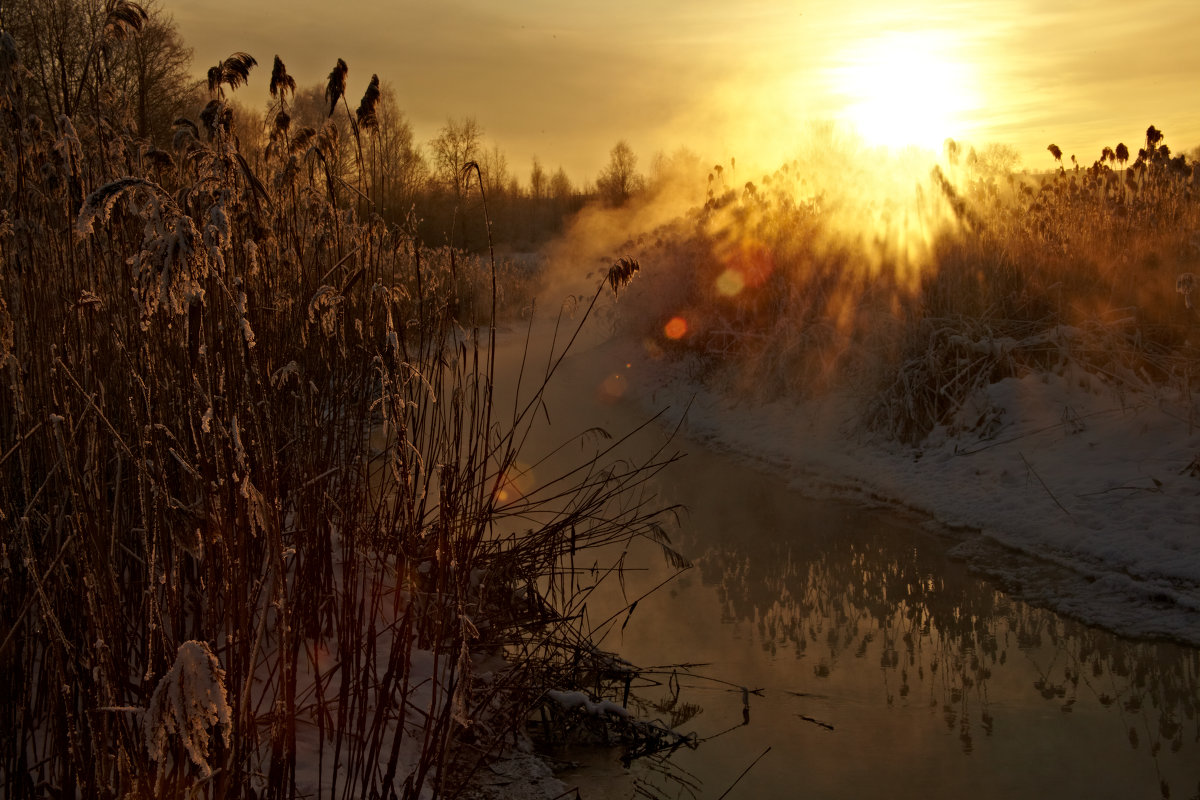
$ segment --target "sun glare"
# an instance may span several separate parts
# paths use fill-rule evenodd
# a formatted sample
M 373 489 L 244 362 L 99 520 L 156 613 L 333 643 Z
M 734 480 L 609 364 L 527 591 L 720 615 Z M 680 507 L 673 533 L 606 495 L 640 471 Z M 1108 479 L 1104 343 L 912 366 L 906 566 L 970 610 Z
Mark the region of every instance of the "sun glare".
M 832 88 L 843 100 L 843 116 L 869 144 L 895 147 L 917 146 L 938 151 L 945 139 L 964 136 L 968 114 L 978 105 L 972 66 L 955 54 L 955 42 L 948 36 L 930 32 L 893 32 L 863 40 L 843 52 L 836 65 L 830 69 Z

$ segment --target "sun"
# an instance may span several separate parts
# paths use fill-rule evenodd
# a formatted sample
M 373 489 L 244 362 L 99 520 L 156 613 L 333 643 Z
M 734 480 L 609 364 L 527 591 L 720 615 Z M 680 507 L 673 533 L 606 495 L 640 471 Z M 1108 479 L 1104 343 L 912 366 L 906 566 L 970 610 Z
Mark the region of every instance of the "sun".
M 869 144 L 895 147 L 917 146 L 938 151 L 946 138 L 958 138 L 965 135 L 971 112 L 978 107 L 974 71 L 969 61 L 957 56 L 955 42 L 950 36 L 933 32 L 890 32 L 863 40 L 844 51 L 829 70 L 832 88 L 842 101 L 842 118 L 851 124 Z

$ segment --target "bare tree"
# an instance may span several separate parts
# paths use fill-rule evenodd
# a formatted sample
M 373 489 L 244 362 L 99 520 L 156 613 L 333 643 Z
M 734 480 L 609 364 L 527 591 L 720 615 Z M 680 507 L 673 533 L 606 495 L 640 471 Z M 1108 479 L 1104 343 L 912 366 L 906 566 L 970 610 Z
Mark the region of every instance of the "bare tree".
M 530 177 L 530 194 L 532 199 L 536 201 L 540 201 L 546 198 L 548 189 L 547 185 L 548 181 L 546 173 L 536 155 L 533 159 Z
M 39 113 L 50 119 L 62 114 L 74 116 L 82 104 L 99 113 L 105 104 L 101 86 L 109 82 L 122 55 L 121 50 L 147 28 L 150 18 L 143 5 L 127 0 L 7 0 L 3 9 L 5 26 L 16 43 L 22 59 L 30 72 L 34 89 L 31 100 Z M 160 15 L 155 20 L 162 28 L 174 30 L 170 19 Z M 159 44 L 167 44 L 160 35 Z M 179 47 L 177 35 L 173 41 Z
M 436 178 L 454 197 L 456 202 L 465 195 L 465 179 L 462 173 L 465 165 L 470 162 L 478 160 L 482 131 L 474 117 L 465 117 L 457 119 L 450 118 L 439 134 L 431 143 Z
M 561 203 L 565 204 L 571 197 L 575 190 L 572 183 L 561 165 L 551 177 L 548 186 L 549 196 L 557 203 Z
M 172 18 L 161 7 L 158 0 L 149 0 L 144 6 L 148 19 L 139 34 L 132 37 L 115 53 L 112 61 L 111 80 L 114 88 L 127 105 L 134 128 L 139 136 L 161 145 L 169 141 L 172 134 L 172 122 L 202 103 L 199 82 L 191 77 L 192 50 L 185 46 Z
M 494 199 L 498 200 L 508 193 L 511 176 L 508 170 L 507 157 L 500 149 L 498 145 L 493 144 L 491 148 L 483 152 L 480 156 L 479 160 L 489 203 Z
M 15 41 L 23 63 L 29 69 L 33 90 L 29 99 L 40 114 L 51 118 L 60 114 L 73 114 L 74 101 L 92 42 L 98 38 L 102 27 L 100 5 L 95 2 L 84 5 L 76 0 L 9 0 L 4 7 L 5 26 Z
M 379 185 L 375 187 L 379 202 L 379 212 L 386 220 L 395 221 L 406 218 L 412 211 L 429 180 L 429 166 L 415 143 L 411 125 L 400 108 L 395 89 L 389 82 L 383 82 L 380 101 L 377 111 L 378 126 L 373 135 L 378 163 L 375 179 Z
M 597 188 L 600 195 L 607 204 L 614 207 L 623 205 L 644 186 L 644 179 L 636 172 L 637 158 L 629 144 L 625 140 L 621 140 L 611 149 L 609 163 L 597 179 Z

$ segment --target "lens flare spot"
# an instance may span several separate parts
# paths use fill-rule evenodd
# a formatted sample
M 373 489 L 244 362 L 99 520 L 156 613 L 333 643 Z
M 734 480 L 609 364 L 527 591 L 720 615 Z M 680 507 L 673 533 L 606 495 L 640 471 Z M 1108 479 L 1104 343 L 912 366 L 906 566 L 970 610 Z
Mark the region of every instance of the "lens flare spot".
M 725 269 L 716 280 L 716 289 L 722 295 L 728 297 L 733 297 L 740 293 L 745 287 L 745 281 L 740 272 L 734 269 Z
M 625 394 L 627 390 L 627 381 L 625 377 L 618 373 L 614 373 L 605 378 L 601 383 L 598 390 L 599 400 L 604 403 L 610 404 L 615 403 L 621 399 Z
M 687 334 L 689 327 L 686 319 L 680 316 L 675 316 L 670 319 L 664 327 L 664 334 L 668 339 L 675 340 L 681 339 Z
M 498 482 L 494 494 L 496 501 L 502 504 L 518 501 L 524 498 L 533 481 L 532 471 L 523 465 L 518 463 L 509 468 L 501 477 Z

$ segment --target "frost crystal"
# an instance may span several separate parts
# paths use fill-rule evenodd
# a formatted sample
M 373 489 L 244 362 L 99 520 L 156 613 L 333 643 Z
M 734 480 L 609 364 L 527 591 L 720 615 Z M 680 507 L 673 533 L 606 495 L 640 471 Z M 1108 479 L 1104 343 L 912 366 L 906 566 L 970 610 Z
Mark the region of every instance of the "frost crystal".
M 584 693 L 577 691 L 567 691 L 549 690 L 545 695 L 566 710 L 582 709 L 586 713 L 593 716 L 602 716 L 609 714 L 622 718 L 630 718 L 630 712 L 625 707 L 610 701 L 592 701 Z
M 208 727 L 219 727 L 225 746 L 229 746 L 232 732 L 232 712 L 228 703 L 224 675 L 218 660 L 206 643 L 192 640 L 180 645 L 173 665 L 156 686 L 144 719 L 144 738 L 150 758 L 159 763 L 160 778 L 166 766 L 169 738 L 177 736 L 192 761 L 199 769 L 203 777 L 209 777 L 213 772 L 208 762 L 210 738 Z
M 55 119 L 59 134 L 53 146 L 56 153 L 74 170 L 75 166 L 83 162 L 83 148 L 71 118 L 65 114 L 61 114 Z

